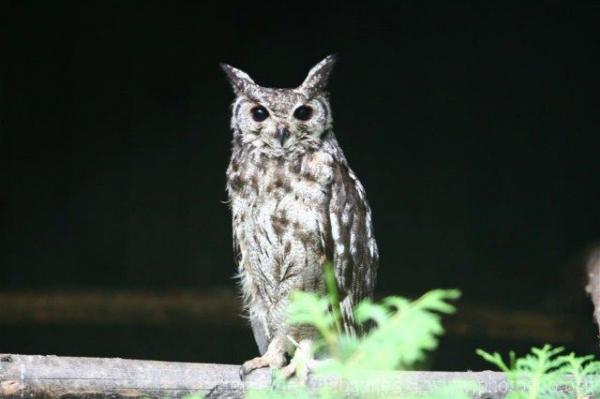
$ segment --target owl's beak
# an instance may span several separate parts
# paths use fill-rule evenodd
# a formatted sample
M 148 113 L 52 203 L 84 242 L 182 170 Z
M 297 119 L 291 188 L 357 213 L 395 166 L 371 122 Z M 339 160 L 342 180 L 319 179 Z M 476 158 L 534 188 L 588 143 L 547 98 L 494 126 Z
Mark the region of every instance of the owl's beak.
M 276 133 L 276 137 L 279 141 L 281 144 L 282 147 L 288 138 L 289 138 L 290 134 L 289 130 L 284 126 L 279 125 L 281 126 L 277 126 Z

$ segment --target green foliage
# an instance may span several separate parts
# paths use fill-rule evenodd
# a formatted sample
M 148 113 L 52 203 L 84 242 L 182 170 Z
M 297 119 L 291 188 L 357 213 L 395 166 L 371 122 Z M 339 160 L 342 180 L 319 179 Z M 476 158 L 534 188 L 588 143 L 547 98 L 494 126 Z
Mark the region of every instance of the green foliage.
M 338 296 L 331 266 L 325 265 L 325 275 L 328 287 L 328 297 L 322 297 L 315 293 L 297 292 L 293 293 L 289 310 L 289 320 L 291 324 L 313 326 L 318 332 L 320 337 L 317 341 L 315 347 L 325 351 L 331 358 L 320 371 L 338 374 L 344 376 L 366 370 L 379 370 L 410 369 L 418 362 L 424 360 L 427 352 L 436 348 L 438 343 L 438 338 L 443 332 L 440 313 L 450 314 L 455 312 L 455 307 L 447 302 L 458 298 L 461 293 L 457 290 L 433 290 L 414 301 L 395 296 L 385 298 L 378 304 L 367 298 L 355 308 L 354 317 L 357 322 L 364 325 L 371 323 L 375 325 L 366 335 L 359 337 L 342 333 Z
M 574 396 L 570 396 L 577 399 L 589 398 L 589 395 L 597 395 L 600 391 L 600 361 L 594 360 L 594 355 L 583 356 L 577 357 L 573 352 L 566 356 L 561 357 L 566 361 L 559 371 L 567 378 L 568 384 L 573 390 Z
M 379 304 L 368 299 L 363 301 L 355 308 L 354 317 L 357 323 L 372 327 L 367 334 L 360 337 L 343 332 L 341 313 L 332 264 L 326 264 L 324 268 L 327 295 L 323 297 L 316 293 L 308 292 L 296 292 L 292 294 L 288 310 L 289 324 L 311 326 L 317 331 L 318 336 L 314 343 L 313 350 L 326 359 L 310 372 L 317 377 L 335 376 L 344 384 L 377 377 L 372 372 L 412 368 L 419 362 L 424 360 L 428 352 L 437 347 L 439 336 L 444 332 L 441 322 L 440 314 L 450 314 L 455 312 L 455 308 L 448 302 L 458 298 L 461 293 L 457 290 L 433 290 L 414 301 L 395 296 L 384 298 Z M 315 397 L 315 392 L 308 393 L 304 390 L 292 390 L 288 388 L 283 391 L 279 390 L 263 394 L 289 398 Z M 334 391 L 329 390 L 319 393 L 322 398 L 338 397 Z M 443 397 L 446 391 L 438 397 L 433 391 L 428 394 L 430 398 Z M 452 389 L 457 387 L 447 386 L 442 389 Z M 264 399 L 271 396 L 258 396 Z M 360 385 L 353 388 L 360 390 Z
M 247 393 L 246 398 L 251 399 L 312 399 L 316 398 L 321 399 L 340 399 L 340 394 L 329 388 L 324 388 L 316 392 L 303 387 L 295 386 L 297 387 L 289 387 L 276 389 L 265 391 L 266 390 L 259 391 L 255 390 Z
M 313 293 L 298 292 L 293 295 L 290 310 L 290 322 L 294 324 L 311 325 L 318 331 L 320 336 L 316 343 L 317 348 L 324 349 L 331 358 L 320 371 L 340 374 L 344 376 L 366 370 L 380 370 L 409 369 L 418 362 L 424 360 L 427 352 L 436 348 L 438 343 L 438 338 L 443 332 L 439 313 L 453 313 L 456 309 L 446 301 L 458 298 L 459 292 L 455 290 L 433 290 L 413 302 L 401 297 L 387 297 L 377 304 L 370 300 L 363 301 L 355 309 L 355 319 L 360 323 L 374 322 L 375 326 L 364 336 L 360 337 L 339 333 L 338 318 L 330 309 L 329 299 L 320 297 Z
M 200 393 L 191 393 L 193 394 L 188 394 L 183 396 L 182 399 L 203 399 L 204 397 L 204 395 Z
M 593 360 L 594 356 L 584 356 L 578 357 L 573 353 L 566 355 L 561 355 L 564 349 L 560 347 L 554 348 L 548 344 L 541 348 L 532 348 L 531 352 L 523 357 L 517 358 L 514 352 L 510 351 L 508 364 L 505 363 L 500 354 L 496 353 L 491 354 L 480 349 L 476 351 L 483 359 L 495 365 L 506 374 L 510 384 L 510 392 L 507 399 L 535 399 L 539 398 L 558 399 L 583 399 L 600 393 L 600 362 Z
M 464 380 L 456 380 L 426 391 L 417 392 L 411 395 L 402 395 L 402 399 L 471 399 L 472 397 L 468 392 L 477 392 L 479 386 L 477 382 Z

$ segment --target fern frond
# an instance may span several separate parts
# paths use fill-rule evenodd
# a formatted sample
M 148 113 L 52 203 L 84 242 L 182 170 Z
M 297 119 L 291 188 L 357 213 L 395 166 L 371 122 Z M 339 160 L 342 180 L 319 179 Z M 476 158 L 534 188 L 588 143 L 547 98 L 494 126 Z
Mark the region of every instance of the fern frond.
M 491 354 L 480 349 L 476 351 L 483 359 L 495 365 L 506 374 L 511 386 L 510 398 L 545 399 L 587 399 L 600 393 L 600 362 L 594 360 L 594 356 L 584 356 L 578 357 L 573 353 L 561 355 L 565 348 L 545 345 L 541 348 L 532 348 L 529 354 L 518 358 L 511 352 L 509 365 L 506 364 L 498 353 Z

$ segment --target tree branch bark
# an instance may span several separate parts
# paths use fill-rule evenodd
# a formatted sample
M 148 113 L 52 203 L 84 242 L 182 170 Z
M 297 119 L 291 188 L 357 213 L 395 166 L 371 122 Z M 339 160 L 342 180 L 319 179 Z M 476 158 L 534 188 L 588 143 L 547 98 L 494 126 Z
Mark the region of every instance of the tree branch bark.
M 240 381 L 238 373 L 239 366 L 228 365 L 165 362 L 130 360 L 115 358 L 89 358 L 21 355 L 0 355 L 0 398 L 65 398 L 69 397 L 88 398 L 181 398 L 189 394 L 198 393 L 210 398 L 242 398 L 248 390 L 269 389 L 271 382 L 271 372 L 265 369 L 257 370 L 250 374 L 244 382 Z M 362 392 L 367 392 L 374 397 L 388 397 L 440 388 L 457 381 L 472 381 L 478 388 L 472 394 L 473 398 L 501 399 L 506 396 L 508 385 L 503 374 L 489 371 L 479 372 L 398 372 L 381 373 L 381 378 L 370 378 L 359 382 Z M 309 387 L 315 389 L 340 383 L 335 380 L 317 380 L 310 378 Z M 345 392 L 352 393 L 352 388 L 346 387 Z

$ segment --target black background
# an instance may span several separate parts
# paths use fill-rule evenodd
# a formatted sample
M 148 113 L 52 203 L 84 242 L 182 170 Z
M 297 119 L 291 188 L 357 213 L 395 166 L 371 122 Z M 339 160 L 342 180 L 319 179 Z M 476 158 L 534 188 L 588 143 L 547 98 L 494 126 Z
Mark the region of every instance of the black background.
M 288 87 L 298 86 L 311 66 L 333 51 L 341 57 L 330 82 L 336 134 L 350 162 L 366 188 L 374 213 L 375 231 L 382 256 L 378 292 L 415 295 L 434 287 L 459 287 L 465 300 L 522 309 L 571 302 L 570 291 L 583 303 L 579 308 L 592 325 L 575 261 L 581 250 L 600 238 L 598 62 L 600 6 L 592 2 L 575 6 L 555 1 L 515 6 L 484 6 L 448 5 L 423 8 L 420 2 L 366 2 L 362 4 L 313 2 L 197 2 L 98 2 L 60 6 L 55 2 L 13 2 L 5 9 L 0 150 L 3 177 L 1 193 L 0 289 L 153 289 L 234 287 L 229 216 L 223 180 L 229 152 L 229 104 L 234 97 L 217 63 L 225 61 L 246 71 L 263 86 Z M 32 328 L 3 329 L 13 340 L 3 351 L 54 351 L 60 354 L 116 355 L 155 358 L 240 362 L 255 350 L 249 331 L 204 332 L 230 348 L 232 341 L 242 349 L 230 352 L 193 345 L 199 332 L 182 331 L 180 353 L 163 346 L 173 332 L 145 330 L 146 344 L 137 347 L 129 342 L 141 338 L 139 329 L 124 333 L 83 328 L 75 340 L 59 328 L 45 328 L 43 343 Z

